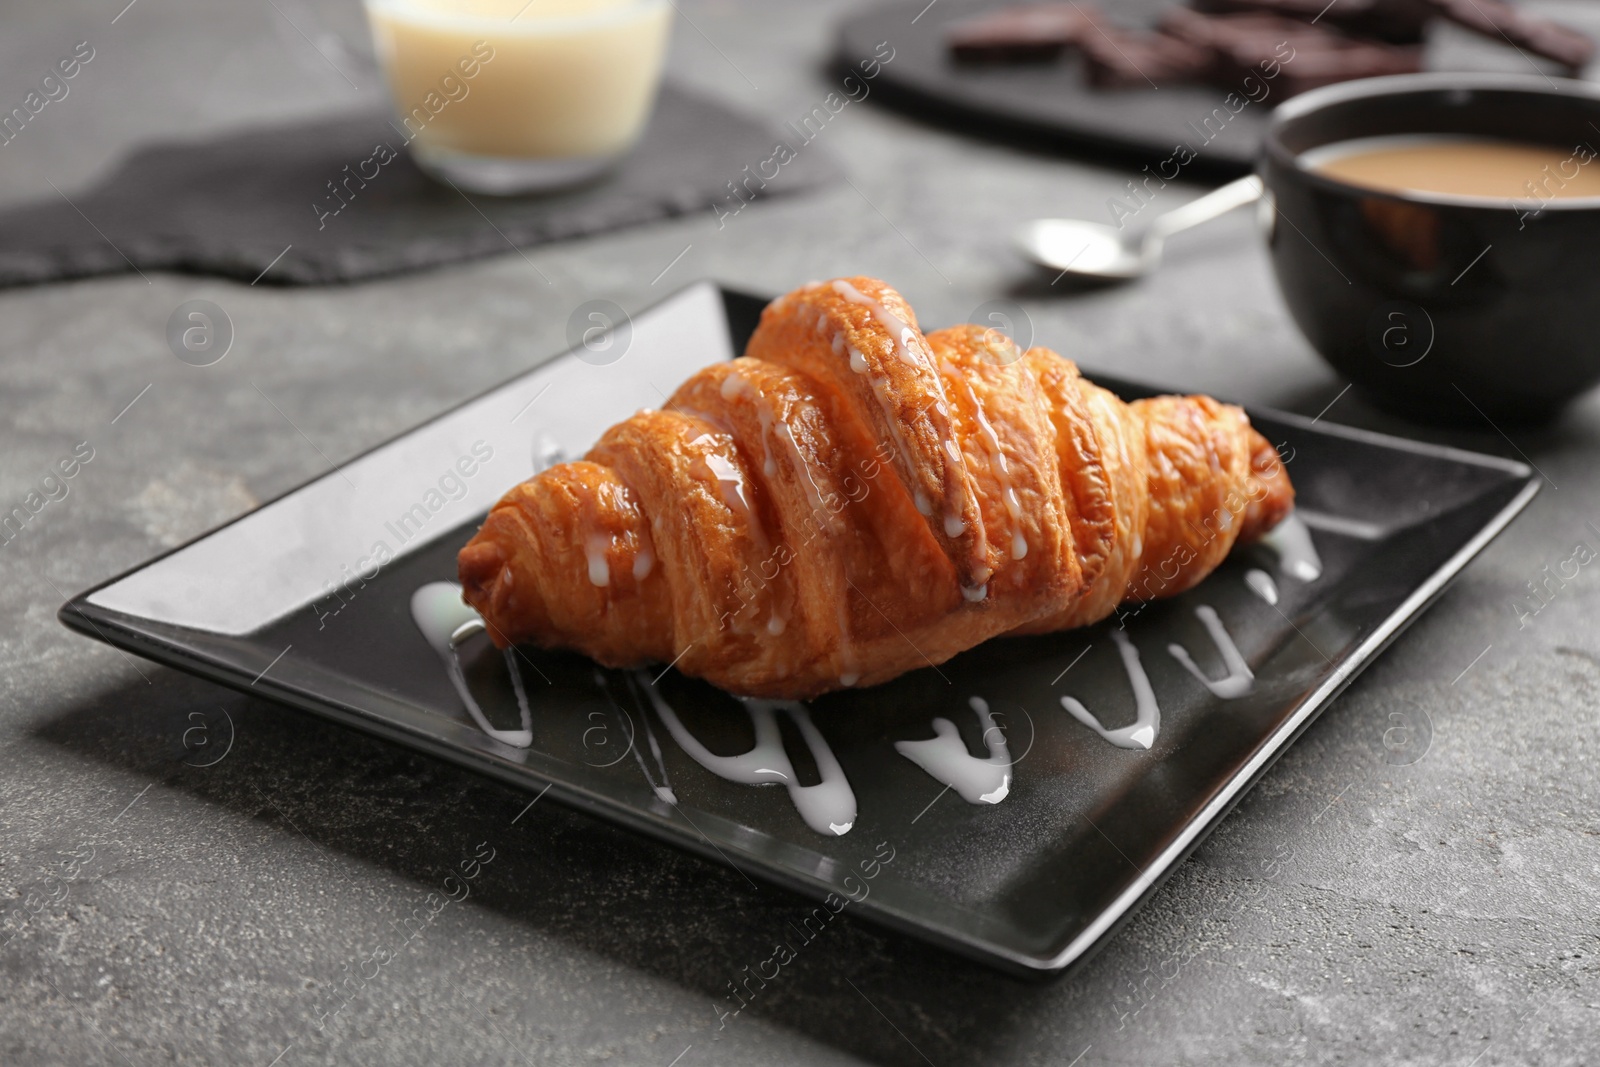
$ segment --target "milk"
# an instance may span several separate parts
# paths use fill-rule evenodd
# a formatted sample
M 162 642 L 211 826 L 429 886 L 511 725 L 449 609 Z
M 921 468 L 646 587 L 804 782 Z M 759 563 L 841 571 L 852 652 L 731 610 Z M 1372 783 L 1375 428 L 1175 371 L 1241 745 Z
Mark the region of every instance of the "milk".
M 631 148 L 647 121 L 659 79 L 669 32 L 671 8 L 667 0 L 366 0 L 377 52 L 406 138 L 419 163 L 473 187 L 500 192 L 570 180 L 602 168 Z

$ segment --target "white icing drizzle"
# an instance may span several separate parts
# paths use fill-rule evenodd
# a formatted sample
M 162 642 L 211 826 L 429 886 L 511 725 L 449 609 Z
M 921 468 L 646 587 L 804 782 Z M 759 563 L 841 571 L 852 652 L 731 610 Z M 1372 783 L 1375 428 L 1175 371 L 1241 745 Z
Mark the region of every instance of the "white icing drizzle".
M 1004 734 L 995 723 L 987 702 L 980 697 L 969 698 L 969 705 L 977 716 L 988 755 L 986 759 L 972 756 L 954 723 L 941 716 L 931 722 L 936 735 L 933 739 L 896 741 L 894 748 L 938 781 L 955 790 L 970 804 L 998 804 L 1009 794 L 1012 778 L 1012 762 Z
M 464 641 L 484 631 L 484 622 L 478 613 L 462 601 L 462 587 L 455 582 L 439 581 L 423 585 L 414 592 L 410 604 L 412 618 L 425 639 L 443 661 L 453 686 L 475 724 L 494 740 L 516 748 L 529 748 L 532 743 L 531 711 L 512 650 L 506 648 L 505 656 L 518 704 L 522 727 L 518 730 L 501 730 L 490 723 L 468 687 L 456 648 Z
M 1270 605 L 1276 605 L 1280 599 L 1277 585 L 1269 574 L 1257 568 L 1251 568 L 1246 573 L 1244 579 L 1245 583 L 1253 592 Z
M 773 428 L 776 436 L 787 452 L 794 468 L 805 476 L 800 483 L 806 494 L 814 518 L 831 529 L 838 521 L 833 511 L 826 506 L 821 487 L 817 484 L 815 474 L 795 438 L 786 421 L 778 421 Z
M 593 676 L 596 684 L 606 695 L 614 712 L 628 724 L 629 731 L 628 744 L 641 771 L 657 798 L 668 804 L 676 806 L 678 802 L 671 783 L 659 743 L 650 724 L 648 716 L 641 714 L 641 724 L 660 778 L 658 784 L 638 745 L 632 718 L 613 697 L 605 675 L 596 669 Z M 631 689 L 637 689 L 636 681 L 632 675 L 624 675 Z M 635 698 L 635 707 L 643 707 Z
M 773 419 L 770 410 L 764 406 L 758 410 L 759 425 L 762 439 L 763 457 L 762 471 L 764 476 L 770 479 L 776 476 L 777 468 L 772 455 L 770 444 L 773 428 Z
M 1278 555 L 1280 570 L 1303 582 L 1314 582 L 1322 576 L 1323 566 L 1315 546 L 1310 529 L 1299 516 L 1292 512 L 1262 538 L 1260 543 L 1272 549 Z
M 850 616 L 846 597 L 840 596 L 835 599 L 836 621 L 838 626 L 839 646 L 840 684 L 847 687 L 854 686 L 860 677 L 859 666 L 855 658 L 850 628 Z
M 587 563 L 587 575 L 591 584 L 597 587 L 607 587 L 610 582 L 610 571 L 606 553 L 613 540 L 604 534 L 590 534 L 585 539 L 585 552 Z
M 944 375 L 965 386 L 972 411 L 988 446 L 990 467 L 1000 485 L 1002 498 L 1011 522 L 1011 555 L 1014 560 L 1025 559 L 1029 547 L 1023 531 L 1021 505 L 1012 477 L 1010 465 L 997 432 L 987 417 L 976 391 L 957 369 L 947 361 L 941 361 L 941 370 Z
M 823 493 L 788 424 L 788 417 L 799 404 L 786 398 L 783 416 L 775 420 L 772 407 L 749 380 L 736 370 L 730 370 L 719 387 L 720 395 L 730 403 L 746 396 L 754 397 L 762 444 L 762 474 L 769 479 L 775 478 L 778 470 L 772 451 L 772 440 L 775 436 L 786 450 L 795 469 L 805 476 L 800 484 L 818 521 L 831 528 L 838 519 L 824 504 Z M 708 452 L 705 457 L 708 469 L 718 481 L 720 496 L 730 509 L 744 515 L 751 537 L 763 564 L 773 559 L 772 545 L 752 501 L 745 475 L 737 460 L 716 452 Z M 765 626 L 768 635 L 778 636 L 785 632 L 790 618 L 779 592 Z M 681 409 L 713 426 L 732 440 L 737 440 L 725 420 L 697 410 Z M 690 443 L 694 445 L 720 444 L 712 435 L 702 435 Z M 764 580 L 760 584 L 767 587 L 771 580 Z
M 1081 723 L 1115 746 L 1130 749 L 1150 749 L 1160 729 L 1160 710 L 1152 687 L 1140 661 L 1139 653 L 1121 630 L 1112 631 L 1112 637 L 1117 646 L 1135 698 L 1136 720 L 1132 725 L 1112 730 L 1105 729 L 1097 718 L 1078 700 L 1068 696 L 1060 697 L 1061 706 Z
M 672 406 L 673 413 L 699 420 L 711 426 L 714 430 L 731 438 L 734 434 L 730 426 L 721 414 L 708 412 L 681 402 L 675 402 Z M 698 444 L 708 435 L 702 434 L 691 443 Z M 726 381 L 723 386 L 719 387 L 719 391 L 726 388 Z
M 1028 546 L 1022 525 L 1022 511 L 1019 496 L 1008 480 L 1003 497 L 1008 513 L 1013 522 L 1013 559 L 1020 560 L 1027 556 Z
M 632 566 L 632 574 L 636 581 L 643 581 L 652 572 L 655 560 L 654 553 L 649 545 L 642 545 L 636 554 Z
M 732 514 L 743 517 L 748 535 L 759 560 L 764 561 L 771 558 L 772 548 L 759 515 L 753 506 L 743 470 L 737 460 L 737 451 L 725 456 L 720 450 L 725 443 L 714 434 L 702 434 L 689 442 L 691 446 L 705 449 L 702 456 L 708 470 L 717 482 L 719 497 Z M 731 430 L 717 417 L 693 409 L 679 408 L 685 413 L 709 423 L 727 438 L 727 446 L 736 450 Z M 750 633 L 745 606 L 734 613 L 733 629 L 741 633 Z M 782 586 L 772 586 L 774 602 L 781 599 Z M 761 587 L 768 587 L 770 583 L 762 582 Z M 727 389 L 726 380 L 721 388 Z
M 961 586 L 961 592 L 965 600 L 969 602 L 981 602 L 986 599 L 988 591 L 986 582 L 984 584 L 976 586 Z
M 756 738 L 755 746 L 741 756 L 716 756 L 691 734 L 654 686 L 642 686 L 670 733 L 689 756 L 711 773 L 730 781 L 750 785 L 783 784 L 805 824 L 818 833 L 840 837 L 850 831 L 857 817 L 856 797 L 832 749 L 814 725 L 805 706 L 799 702 L 744 699 L 740 702 L 750 717 Z M 802 786 L 785 749 L 775 716 L 775 712 L 784 711 L 795 724 L 810 753 L 821 780 L 816 785 Z
M 832 512 L 825 507 L 821 488 L 816 483 L 815 475 L 795 439 L 787 422 L 792 410 L 786 410 L 784 418 L 775 420 L 770 404 L 758 403 L 757 410 L 763 449 L 762 474 L 769 479 L 776 477 L 777 469 L 770 444 L 775 436 L 787 452 L 795 469 L 806 476 L 801 486 L 815 515 L 828 519 L 831 526 Z M 721 395 L 730 401 L 745 395 L 756 395 L 757 389 L 735 370 L 726 376 L 720 388 Z M 691 413 L 717 426 L 732 436 L 731 432 L 710 417 L 700 412 Z M 740 478 L 740 496 L 749 511 L 748 504 L 743 495 L 743 482 Z M 801 406 L 793 403 L 790 408 Z
M 908 364 L 931 371 L 929 377 L 937 396 L 936 409 L 947 418 L 947 429 L 941 447 L 945 453 L 945 490 L 947 501 L 946 529 L 952 516 L 959 522 L 970 506 L 976 512 L 965 483 L 963 464 L 958 449 L 949 435 L 948 422 L 949 402 L 941 376 L 933 365 L 931 351 L 924 354 L 925 344 L 914 329 L 879 301 L 867 296 L 845 279 L 837 279 L 832 284 L 833 290 L 848 301 L 867 308 L 890 337 L 895 355 Z M 902 456 L 911 457 L 899 432 L 895 408 L 884 390 L 885 378 L 872 376 L 872 385 Z M 932 514 L 926 498 L 919 492 L 917 496 L 918 511 L 926 515 Z M 853 354 L 851 368 L 858 373 L 867 373 L 870 369 L 863 357 L 859 370 Z M 978 523 L 978 543 L 984 542 L 980 519 Z
M 762 440 L 763 454 L 762 470 L 765 477 L 770 478 L 776 476 L 776 466 L 772 457 L 770 439 L 773 427 L 773 418 L 768 405 L 758 403 L 757 408 Z M 735 370 L 729 372 L 720 386 L 720 392 L 724 400 L 731 402 L 745 395 L 757 396 L 758 392 L 748 379 Z
M 870 368 L 862 352 L 853 345 L 845 345 L 849 355 L 849 364 L 852 371 L 858 374 L 867 374 Z
M 750 532 L 752 539 L 763 552 L 770 546 L 762 524 L 752 505 L 743 473 L 736 461 L 716 452 L 707 451 L 704 456 L 705 463 L 718 482 L 720 497 L 731 510 L 743 516 Z M 717 440 L 709 435 L 703 435 L 690 444 L 718 444 Z
M 1254 676 L 1236 645 L 1224 627 L 1217 612 L 1208 605 L 1199 605 L 1194 611 L 1215 644 L 1227 670 L 1227 674 L 1221 679 L 1213 680 L 1206 676 L 1183 646 L 1173 643 L 1168 646 L 1168 652 L 1214 695 L 1223 699 L 1233 699 L 1246 695 L 1254 688 Z
M 875 397 L 884 412 L 887 426 L 896 450 L 896 459 L 903 463 L 909 463 L 914 454 L 910 449 L 902 432 L 894 403 L 887 390 L 887 379 L 877 375 L 869 375 L 869 382 Z M 932 505 L 924 491 L 919 488 L 914 492 L 919 512 L 925 515 L 932 515 Z

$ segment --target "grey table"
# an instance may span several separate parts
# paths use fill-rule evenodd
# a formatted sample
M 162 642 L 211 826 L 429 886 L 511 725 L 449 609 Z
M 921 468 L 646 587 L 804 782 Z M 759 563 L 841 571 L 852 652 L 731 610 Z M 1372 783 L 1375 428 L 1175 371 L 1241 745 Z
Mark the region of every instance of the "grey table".
M 1522 625 L 1513 606 L 1542 569 L 1600 541 L 1600 396 L 1541 432 L 1440 434 L 1388 422 L 1342 391 L 1288 322 L 1246 212 L 1173 242 L 1166 270 L 1136 287 L 1066 295 L 1036 280 L 1006 247 L 1013 223 L 1045 212 L 1095 216 L 1131 174 L 977 144 L 903 119 L 868 102 L 849 106 L 817 142 L 843 160 L 852 181 L 817 195 L 750 206 L 720 230 L 710 215 L 348 289 L 280 290 L 181 276 L 124 277 L 0 293 L 1 503 L 8 508 L 81 441 L 95 457 L 0 555 L 0 908 L 0 1063 L 670 1064 L 883 1062 L 905 1064 L 1390 1062 L 1475 1065 L 1593 1062 L 1600 1023 L 1600 752 L 1592 723 L 1600 684 L 1600 568 L 1586 567 Z M 202 531 L 561 349 L 568 313 L 596 295 L 634 308 L 701 276 L 777 291 L 811 278 L 858 272 L 890 278 L 930 323 L 957 321 L 993 297 L 1021 303 L 1038 338 L 1095 368 L 1532 460 L 1550 481 L 1527 514 L 1331 708 L 1103 953 L 1065 982 L 1025 985 L 852 921 L 833 925 L 740 1015 L 718 1022 L 723 996 L 806 905 L 787 895 L 436 762 L 139 661 L 64 631 L 53 616 L 63 597 Z M 354 3 L 248 2 L 74 0 L 7 7 L 0 44 L 0 106 L 20 101 L 53 60 L 88 39 L 97 59 L 0 153 L 5 198 L 72 193 L 138 141 L 347 109 L 377 99 Z M 776 120 L 802 115 L 828 91 L 829 24 L 841 5 L 684 0 L 673 46 L 673 76 Z M 227 359 L 201 370 L 173 359 L 162 333 L 170 311 L 197 296 L 226 308 L 238 335 Z M 485 841 L 497 855 L 465 901 L 448 905 L 409 941 L 399 935 L 449 868 Z M 210 768 L 183 764 L 182 735 L 221 710 L 237 725 L 232 751 Z M 1385 762 L 1383 736 L 1397 710 L 1432 729 L 1425 757 L 1405 766 Z M 356 973 L 361 989 L 340 1012 L 333 990 Z M 374 951 L 404 943 L 381 967 Z

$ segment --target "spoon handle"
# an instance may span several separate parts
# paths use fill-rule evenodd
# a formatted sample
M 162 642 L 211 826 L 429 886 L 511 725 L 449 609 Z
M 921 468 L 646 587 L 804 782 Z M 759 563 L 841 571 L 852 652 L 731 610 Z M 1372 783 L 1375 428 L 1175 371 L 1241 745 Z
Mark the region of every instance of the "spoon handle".
M 1234 209 L 1256 201 L 1263 195 L 1264 187 L 1259 176 L 1252 175 L 1226 184 L 1195 200 L 1160 216 L 1151 222 L 1149 234 L 1159 240 L 1181 231 L 1211 220 Z

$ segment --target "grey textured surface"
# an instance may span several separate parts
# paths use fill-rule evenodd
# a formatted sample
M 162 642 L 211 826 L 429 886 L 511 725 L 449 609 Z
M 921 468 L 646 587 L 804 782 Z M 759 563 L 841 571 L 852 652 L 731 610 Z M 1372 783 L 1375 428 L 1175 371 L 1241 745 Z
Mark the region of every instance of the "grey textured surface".
M 1441 435 L 1388 422 L 1345 394 L 1288 322 L 1245 214 L 1174 241 L 1166 270 L 1138 287 L 1065 295 L 1035 280 L 1006 248 L 1009 228 L 1037 213 L 1098 214 L 1128 174 L 971 144 L 867 105 L 849 105 L 823 133 L 854 184 L 748 208 L 720 229 L 710 215 L 527 252 L 515 255 L 359 287 L 286 291 L 160 274 L 0 292 L 0 387 L 5 416 L 0 501 L 8 509 L 81 440 L 96 456 L 0 553 L 0 909 L 0 1063 L 62 1063 L 674 1063 L 1080 1064 L 1354 1062 L 1479 1065 L 1590 1062 L 1600 1021 L 1600 819 L 1596 815 L 1600 580 L 1588 565 L 1522 628 L 1512 607 L 1529 580 L 1600 538 L 1600 396 L 1585 397 L 1553 428 Z M 773 290 L 841 272 L 879 273 L 903 289 L 928 323 L 955 321 L 996 296 L 1022 303 L 1038 336 L 1089 366 L 1294 409 L 1327 417 L 1533 459 L 1551 482 L 1525 515 L 1321 720 L 1099 956 L 1063 982 L 1026 986 L 850 921 L 834 925 L 722 1029 L 716 1012 L 728 984 L 761 959 L 803 902 L 569 813 L 529 798 L 418 756 L 141 662 L 64 631 L 53 616 L 64 596 L 223 520 L 562 348 L 568 314 L 592 296 L 634 308 L 697 276 Z M 0 105 L 9 108 L 77 41 L 92 40 L 98 58 L 0 153 L 0 188 L 11 202 L 83 187 L 141 140 L 340 111 L 377 100 L 375 84 L 336 41 L 361 41 L 360 10 L 342 5 L 139 0 L 112 23 L 121 2 L 15 6 L 0 44 Z M 838 5 L 683 3 L 671 61 L 679 78 L 778 121 L 804 113 L 827 92 L 828 21 Z M 199 296 L 226 308 L 238 335 L 226 360 L 201 370 L 172 358 L 163 326 L 177 304 Z M 485 841 L 496 851 L 465 899 L 427 917 L 446 873 Z M 1414 764 L 1385 761 L 1392 714 L 1431 724 L 1431 744 Z M 335 988 L 355 973 L 366 979 L 337 1016 Z

